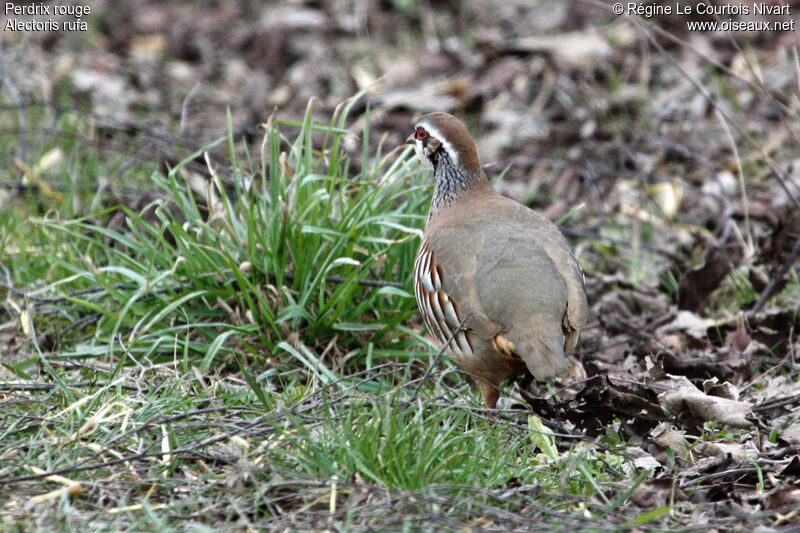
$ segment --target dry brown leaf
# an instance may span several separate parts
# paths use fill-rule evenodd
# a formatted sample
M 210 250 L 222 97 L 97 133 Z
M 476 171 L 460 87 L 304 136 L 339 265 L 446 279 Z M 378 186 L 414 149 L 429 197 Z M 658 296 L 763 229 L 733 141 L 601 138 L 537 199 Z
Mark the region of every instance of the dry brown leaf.
M 680 451 L 687 447 L 684 437 L 684 432 L 666 423 L 662 422 L 649 433 L 654 443 L 664 448 L 668 447 L 675 451 Z
M 751 405 L 747 403 L 724 398 L 707 395 L 698 389 L 684 376 L 668 375 L 668 382 L 659 382 L 660 386 L 667 385 L 669 389 L 657 395 L 659 402 L 663 409 L 675 415 L 684 412 L 688 412 L 707 421 L 717 421 L 723 424 L 739 428 L 749 428 L 753 426 L 746 416 L 752 413 Z
M 602 60 L 610 54 L 612 50 L 605 38 L 597 33 L 593 32 L 578 32 L 536 36 L 529 36 L 512 41 L 508 47 L 515 50 L 538 53 L 550 54 L 557 65 L 565 69 L 578 68 L 585 68 L 592 64 Z
M 625 452 L 628 458 L 632 461 L 635 468 L 639 470 L 655 470 L 663 466 L 658 460 L 639 446 L 632 446 L 626 448 Z

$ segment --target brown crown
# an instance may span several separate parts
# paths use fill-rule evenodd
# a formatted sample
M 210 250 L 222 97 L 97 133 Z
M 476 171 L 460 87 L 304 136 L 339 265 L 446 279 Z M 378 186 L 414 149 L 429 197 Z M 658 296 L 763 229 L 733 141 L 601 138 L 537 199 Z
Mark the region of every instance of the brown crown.
M 481 169 L 475 144 L 467 129 L 461 121 L 448 113 L 437 112 L 424 115 L 418 122 L 423 128 L 427 125 L 431 135 L 437 138 L 443 144 L 442 148 L 451 151 L 451 156 L 456 155 L 458 165 L 474 175 L 481 174 Z

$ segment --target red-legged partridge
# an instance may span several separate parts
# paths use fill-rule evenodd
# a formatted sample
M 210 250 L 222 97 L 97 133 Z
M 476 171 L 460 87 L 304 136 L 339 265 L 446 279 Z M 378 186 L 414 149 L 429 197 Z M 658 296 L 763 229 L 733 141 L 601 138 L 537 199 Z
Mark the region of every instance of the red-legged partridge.
M 574 348 L 588 313 L 583 274 L 565 239 L 555 225 L 538 213 L 496 192 L 481 168 L 475 144 L 464 125 L 457 118 L 445 113 L 433 113 L 421 117 L 407 143 L 414 145 L 417 155 L 424 165 L 433 170 L 434 190 L 423 241 L 418 251 L 414 268 L 414 286 L 417 303 L 428 330 L 442 345 L 452 336 L 447 351 L 454 361 L 478 382 L 486 405 L 494 409 L 499 397 L 499 385 L 504 379 L 517 376 L 529 370 L 538 381 L 567 374 L 569 369 L 565 353 Z

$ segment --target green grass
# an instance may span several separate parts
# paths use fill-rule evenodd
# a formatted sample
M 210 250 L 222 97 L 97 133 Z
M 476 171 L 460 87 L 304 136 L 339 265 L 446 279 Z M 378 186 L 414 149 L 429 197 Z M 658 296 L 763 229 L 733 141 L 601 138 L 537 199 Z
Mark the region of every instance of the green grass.
M 33 332 L 70 327 L 76 321 L 87 320 L 88 328 L 72 328 L 67 336 L 59 336 L 57 359 L 99 358 L 107 362 L 124 362 L 127 357 L 159 362 L 178 359 L 205 372 L 214 364 L 233 363 L 235 354 L 250 362 L 263 363 L 269 358 L 281 368 L 299 363 L 326 383 L 345 369 L 391 358 L 408 357 L 428 349 L 422 338 L 403 325 L 416 310 L 409 279 L 429 187 L 410 159 L 393 150 L 387 157 L 364 158 L 361 173 L 353 177 L 340 149 L 348 108 L 328 125 L 313 124 L 310 108 L 295 139 L 289 140 L 280 131 L 286 123 L 276 120 L 268 127 L 258 159 L 232 158 L 233 170 L 225 181 L 211 168 L 218 188 L 207 194 L 203 206 L 187 188 L 185 161 L 163 176 L 154 171 L 149 180 L 162 194 L 147 207 L 157 216 L 146 217 L 125 207 L 113 207 L 85 217 L 65 218 L 51 214 L 31 220 L 38 238 L 33 246 L 6 246 L 16 252 L 1 259 L 15 266 L 13 280 L 23 286 L 32 281 L 24 272 L 37 272 L 42 294 L 57 298 L 56 302 L 34 303 L 31 312 Z M 124 227 L 110 228 L 104 223 L 117 210 L 125 211 Z M 40 318 L 37 311 L 50 309 L 58 305 L 63 319 L 47 314 Z M 235 140 L 230 136 L 217 142 L 236 154 Z M 322 145 L 312 146 L 312 134 L 324 133 Z M 85 198 L 66 198 L 65 203 L 95 202 Z M 9 226 L 23 222 L 14 218 L 4 221 Z M 383 286 L 366 285 L 372 280 Z M 203 159 L 200 151 L 192 159 Z
M 430 194 L 430 182 L 407 151 L 380 146 L 375 154 L 364 148 L 358 166 L 343 150 L 349 107 L 346 103 L 327 124 L 314 123 L 310 106 L 302 121 L 270 119 L 260 147 L 251 150 L 229 134 L 162 174 L 154 165 L 137 164 L 127 186 L 159 191 L 142 210 L 111 204 L 89 185 L 94 176 L 120 167 L 117 160 L 103 161 L 93 149 L 68 138 L 55 141 L 71 158 L 42 178 L 56 184 L 60 199 L 43 206 L 41 196 L 31 192 L 0 213 L 1 262 L 7 269 L 4 338 L 13 338 L 19 348 L 4 357 L 4 423 L 0 432 L 0 497 L 3 522 L 33 529 L 78 530 L 210 530 L 268 524 L 272 527 L 416 529 L 434 522 L 446 528 L 528 525 L 534 518 L 541 527 L 615 529 L 614 524 L 643 523 L 665 515 L 618 513 L 642 479 L 625 458 L 626 443 L 612 438 L 593 444 L 553 435 L 521 411 L 499 416 L 482 410 L 478 393 L 452 372 L 425 374 L 436 352 L 412 323 L 417 312 L 409 280 Z M 230 165 L 206 164 L 215 188 L 193 193 L 189 184 L 207 149 L 230 154 Z M 60 118 L 62 131 L 85 131 L 78 116 Z M 53 147 L 42 145 L 30 158 L 38 161 Z M 73 497 L 57 491 L 72 483 Z M 370 147 L 368 126 L 360 142 Z
M 247 387 L 234 387 L 232 378 L 200 377 L 164 370 L 160 380 L 131 378 L 101 387 L 70 386 L 77 399 L 68 403 L 62 392 L 53 388 L 46 403 L 5 407 L 21 417 L 1 433 L 4 442 L 26 442 L 3 453 L 4 475 L 22 476 L 36 473 L 35 467 L 58 473 L 81 486 L 83 492 L 74 498 L 56 497 L 40 505 L 48 514 L 29 516 L 30 499 L 62 487 L 56 478 L 14 482 L 15 491 L 3 490 L 6 519 L 42 528 L 149 530 L 162 521 L 168 529 L 183 529 L 173 517 L 209 510 L 191 521 L 198 528 L 254 522 L 273 525 L 289 512 L 297 513 L 296 524 L 309 527 L 331 518 L 331 497 L 340 499 L 336 523 L 375 521 L 381 527 L 407 519 L 418 526 L 437 516 L 443 520 L 471 520 L 484 515 L 488 504 L 512 517 L 523 509 L 560 512 L 542 519 L 551 524 L 586 524 L 589 509 L 595 518 L 613 514 L 616 498 L 623 498 L 638 481 L 626 478 L 617 467 L 623 459 L 621 455 L 600 453 L 588 447 L 572 446 L 554 461 L 535 451 L 531 443 L 534 430 L 516 421 L 501 423 L 484 417 L 458 398 L 458 392 L 436 386 L 431 390 L 438 401 L 414 401 L 405 390 L 381 395 L 360 393 L 357 386 L 310 388 L 295 382 L 279 393 L 267 392 L 271 407 L 264 412 Z M 392 494 L 392 506 L 364 499 L 366 494 Z M 403 365 L 391 368 L 403 378 Z M 38 412 L 45 420 L 30 419 Z

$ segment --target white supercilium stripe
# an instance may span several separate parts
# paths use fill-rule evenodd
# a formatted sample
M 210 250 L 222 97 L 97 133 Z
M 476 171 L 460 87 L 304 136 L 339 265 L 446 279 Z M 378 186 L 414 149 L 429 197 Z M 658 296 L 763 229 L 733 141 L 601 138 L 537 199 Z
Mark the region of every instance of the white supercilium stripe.
M 456 167 L 459 163 L 459 156 L 450 143 L 435 126 L 426 120 L 422 120 L 417 125 L 424 128 L 430 135 L 438 140 L 447 153 L 450 159 Z

